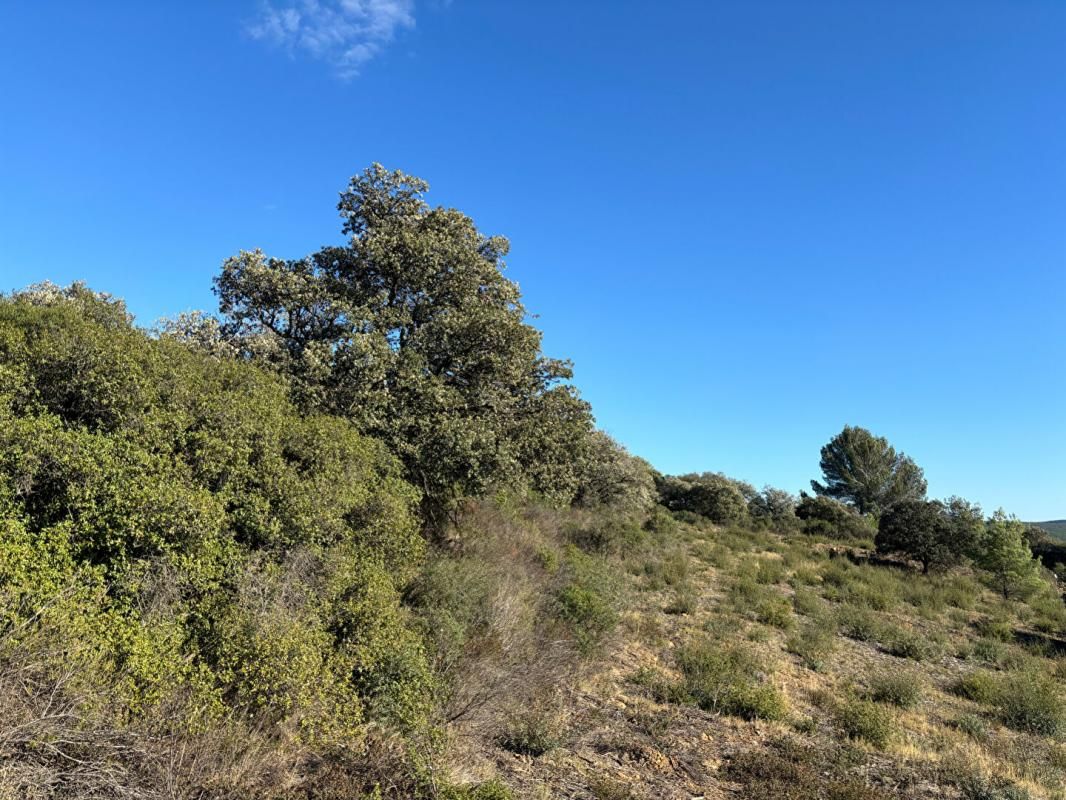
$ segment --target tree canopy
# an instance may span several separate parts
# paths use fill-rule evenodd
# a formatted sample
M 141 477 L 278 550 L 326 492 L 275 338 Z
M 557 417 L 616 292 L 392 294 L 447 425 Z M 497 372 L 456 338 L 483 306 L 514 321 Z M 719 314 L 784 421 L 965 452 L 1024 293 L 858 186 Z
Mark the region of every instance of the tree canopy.
M 374 165 L 352 178 L 338 205 L 348 241 L 295 260 L 274 259 L 257 250 L 244 251 L 226 261 L 216 282 L 224 324 L 218 333 L 246 356 L 288 375 L 296 402 L 350 418 L 361 431 L 385 441 L 404 463 L 409 479 L 423 491 L 425 513 L 437 521 L 458 496 L 483 492 L 490 484 L 523 483 L 543 495 L 569 502 L 577 490 L 577 462 L 593 426 L 590 410 L 569 384 L 570 363 L 542 356 L 539 332 L 526 322 L 518 286 L 502 275 L 509 244 L 503 237 L 483 235 L 469 217 L 457 210 L 430 206 L 422 198 L 428 187 L 424 180 Z
M 902 501 L 924 499 L 927 487 L 923 472 L 914 461 L 902 453 L 897 453 L 885 438 L 876 436 L 864 428 L 845 426 L 843 430 L 821 449 L 820 465 L 824 476 L 824 484 L 812 480 L 811 485 L 816 494 L 850 503 L 862 514 L 878 514 Z

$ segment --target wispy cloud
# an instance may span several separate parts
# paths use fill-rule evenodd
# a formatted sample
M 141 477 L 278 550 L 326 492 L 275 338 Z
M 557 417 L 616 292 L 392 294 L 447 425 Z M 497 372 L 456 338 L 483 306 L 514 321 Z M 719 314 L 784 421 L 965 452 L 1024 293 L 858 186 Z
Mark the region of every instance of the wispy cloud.
M 286 3 L 266 2 L 260 15 L 246 27 L 252 38 L 270 43 L 293 52 L 302 51 L 331 64 L 342 79 L 355 77 L 363 66 L 381 52 L 385 46 L 395 38 L 397 31 L 414 27 L 414 0 L 300 0 Z

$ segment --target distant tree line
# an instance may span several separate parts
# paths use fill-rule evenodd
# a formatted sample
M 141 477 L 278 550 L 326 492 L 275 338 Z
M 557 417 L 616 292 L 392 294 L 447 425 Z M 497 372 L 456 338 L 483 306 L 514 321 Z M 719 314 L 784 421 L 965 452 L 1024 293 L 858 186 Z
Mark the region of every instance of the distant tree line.
M 926 498 L 927 484 L 922 470 L 910 457 L 896 451 L 887 440 L 859 427 L 847 426 L 820 450 L 823 481 L 811 481 L 814 496 L 802 492 L 798 498 L 769 486 L 759 491 L 749 484 L 718 473 L 694 473 L 677 476 L 656 476 L 660 502 L 673 512 L 700 516 L 720 525 L 750 524 L 785 531 L 796 530 L 831 538 L 872 539 L 879 554 L 903 556 L 919 563 L 924 573 L 971 563 L 984 571 L 995 588 L 1006 597 L 1026 594 L 1039 584 L 1039 562 L 1034 559 L 1034 548 L 1049 565 L 1066 562 L 1066 556 L 1046 535 L 999 510 L 986 520 L 979 506 L 957 496 L 941 501 Z

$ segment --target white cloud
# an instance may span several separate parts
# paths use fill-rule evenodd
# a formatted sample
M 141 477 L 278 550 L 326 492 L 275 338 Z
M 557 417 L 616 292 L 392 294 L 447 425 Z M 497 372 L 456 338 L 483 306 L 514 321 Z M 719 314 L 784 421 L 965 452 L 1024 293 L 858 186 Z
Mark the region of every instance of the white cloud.
M 414 0 L 298 0 L 298 2 L 278 3 L 266 2 L 259 16 L 247 26 L 247 32 L 254 39 L 265 41 L 293 52 L 303 51 L 334 66 L 339 76 L 349 78 L 356 76 L 363 65 L 375 57 L 400 31 L 414 27 Z

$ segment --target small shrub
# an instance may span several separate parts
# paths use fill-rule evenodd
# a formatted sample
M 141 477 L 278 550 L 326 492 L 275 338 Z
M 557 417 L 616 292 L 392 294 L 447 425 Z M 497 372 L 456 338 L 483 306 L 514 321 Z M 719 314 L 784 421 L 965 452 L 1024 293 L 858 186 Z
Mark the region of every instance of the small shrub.
M 955 728 L 977 742 L 983 742 L 987 740 L 989 735 L 987 726 L 985 722 L 980 716 L 973 714 L 962 714 L 954 723 Z
M 686 615 L 695 613 L 698 608 L 698 598 L 694 588 L 691 585 L 687 584 L 676 588 L 674 598 L 664 609 L 664 613 L 675 615 Z
M 755 617 L 761 623 L 782 629 L 788 629 L 793 623 L 791 605 L 787 599 L 781 596 L 774 596 L 765 599 L 758 603 L 755 609 Z
M 819 616 L 825 611 L 825 604 L 817 594 L 809 589 L 797 588 L 792 599 L 793 606 L 795 613 L 807 616 Z
M 677 654 L 678 665 L 684 676 L 681 694 L 702 709 L 741 717 L 745 719 L 782 719 L 787 710 L 783 697 L 774 687 L 758 682 L 759 665 L 750 653 L 735 647 L 721 648 L 712 642 L 704 640 L 690 643 L 680 648 Z
M 885 672 L 871 679 L 868 693 L 869 699 L 877 702 L 890 704 L 902 708 L 913 708 L 921 698 L 924 688 L 923 683 L 916 675 L 906 672 Z
M 626 554 L 640 549 L 647 542 L 647 534 L 635 520 L 620 516 L 610 516 L 605 519 L 599 517 L 594 524 L 586 526 L 571 526 L 566 532 L 570 542 L 586 552 L 605 554 Z
M 1001 640 L 982 637 L 974 641 L 970 649 L 970 657 L 978 661 L 992 665 L 999 665 L 1005 660 L 1007 652 L 1007 646 Z
M 1055 736 L 1066 727 L 1062 698 L 1056 684 L 1045 675 L 1033 673 L 1005 674 L 993 700 L 999 716 L 1005 724 L 1016 730 L 1037 735 Z
M 939 655 L 940 649 L 936 642 L 915 631 L 907 629 L 898 629 L 888 632 L 885 650 L 892 655 L 917 661 L 924 661 L 932 659 Z
M 513 800 L 513 795 L 506 785 L 498 780 L 494 779 L 471 787 L 444 787 L 438 790 L 438 797 L 442 800 Z
M 1031 794 L 1022 787 L 1016 785 L 1005 779 L 997 778 L 989 779 L 979 775 L 970 775 L 963 778 L 958 784 L 963 800 L 1031 800 Z
M 606 776 L 598 776 L 590 780 L 589 789 L 595 800 L 631 800 L 633 796 L 632 789 L 626 783 Z
M 817 722 L 812 716 L 805 716 L 794 719 L 792 723 L 793 730 L 804 735 L 813 735 L 817 730 Z
M 863 740 L 876 747 L 882 748 L 887 745 L 893 733 L 893 718 L 889 711 L 873 702 L 862 700 L 849 700 L 838 707 L 834 715 L 838 726 L 848 738 Z
M 802 566 L 797 568 L 789 579 L 789 584 L 797 589 L 801 586 L 812 586 L 822 584 L 822 578 L 818 570 L 811 566 Z
M 731 688 L 721 707 L 722 712 L 748 720 L 761 719 L 768 720 L 780 720 L 786 717 L 788 708 L 785 698 L 774 686 L 768 684 L 744 683 Z
M 998 687 L 995 677 L 992 673 L 983 670 L 973 672 L 964 676 L 950 686 L 949 691 L 954 694 L 982 705 L 991 705 L 997 697 Z
M 556 615 L 569 625 L 580 649 L 586 654 L 592 652 L 615 627 L 619 618 L 616 608 L 618 596 L 617 576 L 610 564 L 601 558 L 588 555 L 572 546 L 567 550 L 566 565 L 568 580 L 556 593 Z
M 515 714 L 508 720 L 504 731 L 497 741 L 501 747 L 516 754 L 538 757 L 558 747 L 561 742 L 561 732 L 558 718 L 555 714 L 539 709 L 531 709 Z
M 765 558 L 760 561 L 759 565 L 754 577 L 756 582 L 763 585 L 771 585 L 779 583 L 783 580 L 787 571 L 783 562 L 775 558 Z
M 1014 632 L 1012 624 L 1006 620 L 986 617 L 978 621 L 975 626 L 978 632 L 982 637 L 1002 642 L 1011 642 L 1014 638 Z
M 876 641 L 881 637 L 884 627 L 877 615 L 867 609 L 844 606 L 837 611 L 837 623 L 841 634 L 849 638 L 866 642 Z
M 649 590 L 656 591 L 668 586 L 676 586 L 685 582 L 690 574 L 690 567 L 688 555 L 679 547 L 660 556 L 647 558 L 641 565 L 640 570 L 645 577 L 645 585 Z
M 822 625 L 814 623 L 806 625 L 800 633 L 790 638 L 787 644 L 788 651 L 798 656 L 807 668 L 817 671 L 823 668 L 828 658 L 836 647 L 836 639 L 832 632 Z

